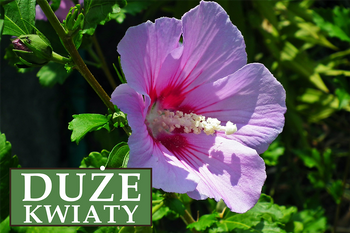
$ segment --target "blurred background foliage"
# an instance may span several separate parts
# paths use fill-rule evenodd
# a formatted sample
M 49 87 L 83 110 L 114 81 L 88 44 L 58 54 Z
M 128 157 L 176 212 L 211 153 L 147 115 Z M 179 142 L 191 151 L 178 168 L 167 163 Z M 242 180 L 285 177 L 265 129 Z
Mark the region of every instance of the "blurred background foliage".
M 187 228 L 187 231 L 224 232 L 350 232 L 350 181 L 348 173 L 350 165 L 350 1 L 314 1 L 310 0 L 296 1 L 217 1 L 227 12 L 233 22 L 244 35 L 249 62 L 262 62 L 283 85 L 287 94 L 287 110 L 284 131 L 262 156 L 267 164 L 267 178 L 260 201 L 251 211 L 242 215 L 234 214 L 225 209 L 223 203 L 211 200 L 201 201 L 194 201 L 181 194 L 178 198 L 168 197 L 159 191 L 154 191 L 152 200 L 165 203 L 153 215 L 154 229 L 146 228 L 121 227 L 111 228 L 74 228 L 73 232 L 152 232 L 186 232 L 186 227 L 179 217 L 184 209 L 191 211 L 193 216 L 200 216 L 199 221 Z M 118 79 L 113 67 L 113 62 L 118 68 L 118 55 L 115 48 L 128 27 L 163 16 L 179 18 L 190 9 L 198 5 L 198 1 L 138 1 L 130 0 L 124 8 L 114 5 L 112 10 L 96 29 L 95 38 L 85 34 L 80 50 L 85 51 L 86 60 L 94 60 L 92 49 L 93 39 L 102 42 L 100 46 L 116 84 Z M 87 149 L 82 152 L 106 149 L 100 153 L 93 152 L 83 161 L 81 166 L 89 167 L 92 160 L 97 167 L 100 160 L 102 165 L 115 144 L 125 139 L 115 139 L 122 134 L 118 131 L 109 133 L 105 129 L 93 133 L 87 140 L 94 141 L 92 144 L 81 142 Z M 42 86 L 67 85 L 69 78 L 65 81 L 68 75 L 54 76 L 58 70 L 46 66 L 37 73 Z M 39 29 L 46 32 L 52 30 L 47 22 L 42 21 L 35 24 Z M 96 77 L 106 77 L 100 66 L 95 67 L 89 66 Z M 111 82 L 101 78 L 100 82 L 110 94 L 114 88 Z M 46 35 L 54 45 L 58 45 L 55 51 L 64 51 L 55 40 L 55 34 Z M 89 108 L 94 112 L 106 113 L 100 108 Z M 98 101 L 89 99 L 89 103 L 102 105 Z

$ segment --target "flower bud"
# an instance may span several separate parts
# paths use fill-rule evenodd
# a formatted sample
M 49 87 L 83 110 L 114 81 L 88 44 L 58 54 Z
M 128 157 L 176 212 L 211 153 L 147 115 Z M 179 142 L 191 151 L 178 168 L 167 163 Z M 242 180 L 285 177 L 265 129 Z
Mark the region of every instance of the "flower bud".
M 47 40 L 40 36 L 35 34 L 30 34 L 28 35 L 23 35 L 12 41 L 14 47 L 13 51 L 18 55 L 21 61 L 27 66 L 40 66 L 44 65 L 50 61 L 52 56 L 52 48 L 50 44 Z

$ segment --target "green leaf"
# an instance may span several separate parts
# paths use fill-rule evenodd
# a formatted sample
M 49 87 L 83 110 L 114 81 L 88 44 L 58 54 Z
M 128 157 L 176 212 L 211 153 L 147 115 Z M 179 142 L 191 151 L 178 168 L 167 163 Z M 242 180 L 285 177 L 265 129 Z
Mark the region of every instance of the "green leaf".
M 107 227 L 99 227 L 96 231 L 95 229 L 94 233 L 115 233 L 117 231 L 117 227 L 113 227 L 109 226 Z
M 125 127 L 127 124 L 127 119 L 126 114 L 119 110 L 117 110 L 117 111 L 113 113 L 112 120 L 114 122 L 113 126 L 117 128 L 118 127 Z
M 343 184 L 342 180 L 335 180 L 337 181 L 332 181 L 331 183 L 327 185 L 327 190 L 332 196 L 337 204 L 340 204 L 343 192 Z
M 184 205 L 179 199 L 175 198 L 166 198 L 164 201 L 165 205 L 169 207 L 172 210 L 177 213 L 181 215 L 184 215 L 186 209 Z
M 0 5 L 0 43 L 1 41 L 3 31 L 4 21 L 4 10 L 2 5 Z
M 99 114 L 80 114 L 78 115 L 73 115 L 74 119 L 70 122 L 69 123 L 68 129 L 73 131 L 71 136 L 71 140 L 72 142 L 77 141 L 77 145 L 81 139 L 89 132 L 95 131 L 99 130 L 103 128 L 107 129 L 108 131 L 110 130 L 109 125 L 108 119 L 106 116 Z
M 324 215 L 324 211 L 320 208 L 316 209 L 307 209 L 293 215 L 291 220 L 295 222 L 299 222 L 303 224 L 304 228 L 302 233 L 312 233 L 325 232 L 327 228 L 327 221 L 325 216 L 322 215 Z
M 42 226 L 38 227 L 12 227 L 12 228 L 11 232 L 30 233 L 47 233 L 45 232 L 54 233 L 63 233 L 61 232 L 68 233 L 76 233 L 79 227 L 47 227 Z
M 102 1 L 98 0 L 85 0 L 84 3 L 85 16 L 84 21 L 84 29 L 83 33 L 86 34 L 93 35 L 94 32 L 98 24 L 105 21 L 109 13 L 113 12 L 113 5 L 118 4 L 119 0 Z
M 280 145 L 278 141 L 274 141 L 269 147 L 267 151 L 262 154 L 262 156 L 266 164 L 270 166 L 276 166 L 278 162 L 278 158 L 282 155 L 284 154 L 285 149 L 284 147 Z
M 0 179 L 0 204 L 1 202 L 0 211 L 0 221 L 4 220 L 8 215 L 9 213 L 9 176 L 10 176 L 9 172 L 9 168 L 16 168 L 20 167 L 17 156 L 12 157 L 11 148 L 11 143 L 7 141 L 6 142 L 6 138 L 5 134 L 0 134 L 0 168 L 1 172 Z
M 198 231 L 203 231 L 211 226 L 217 221 L 218 213 L 211 213 L 213 214 L 209 214 L 201 216 L 197 222 L 192 223 L 188 225 L 187 224 L 187 228 L 191 228 L 190 229 L 194 228 Z
M 62 0 L 51 0 L 52 3 L 50 5 L 51 9 L 55 12 L 60 7 L 61 1 Z
M 9 225 L 9 216 L 7 216 L 7 218 L 0 223 L 0 232 L 3 233 L 9 233 L 11 231 L 11 227 Z
M 121 142 L 114 147 L 110 153 L 109 156 L 106 167 L 111 168 L 115 168 L 124 167 L 124 161 L 126 156 L 128 156 L 130 150 L 128 144 L 125 142 Z
M 337 88 L 335 91 L 335 93 L 339 100 L 339 105 L 338 109 L 341 109 L 346 107 L 350 105 L 350 93 L 348 93 L 345 89 L 341 88 Z
M 53 62 L 49 62 L 49 63 L 42 67 L 37 74 L 37 76 L 41 85 L 47 87 L 51 87 L 55 85 L 56 83 L 63 84 L 66 79 L 69 75 L 69 74 L 66 70 L 62 64 L 57 63 Z
M 97 152 L 91 152 L 88 157 L 84 158 L 81 162 L 81 165 L 78 167 L 81 168 L 100 168 L 101 166 L 105 166 L 106 163 L 108 158 L 109 152 L 110 151 L 104 150 L 103 149 L 101 153 Z
M 33 26 L 35 23 L 35 6 L 36 0 L 16 0 L 9 3 L 4 6 L 5 13 L 5 17 L 3 35 L 7 35 L 18 36 L 26 34 L 31 34 L 33 30 L 32 24 Z
M 226 231 L 230 231 L 235 230 L 235 232 L 286 232 L 283 226 L 290 221 L 292 215 L 297 212 L 297 207 L 292 207 L 286 208 L 285 206 L 281 206 L 274 204 L 272 198 L 264 194 L 262 194 L 258 202 L 252 209 L 247 212 L 242 214 L 238 214 L 230 212 L 225 213 L 224 218 L 217 223 L 218 231 L 223 232 L 219 229 L 226 229 Z
M 314 21 L 322 30 L 326 31 L 329 35 L 329 36 L 339 38 L 340 40 L 350 42 L 350 9 L 348 9 L 338 6 L 337 6 L 333 9 L 319 9 L 313 12 L 313 17 Z
M 156 221 L 161 219 L 168 214 L 171 210 L 170 211 L 169 207 L 165 206 L 162 206 L 162 207 L 152 214 L 152 221 Z
M 133 226 L 126 226 L 122 227 L 118 233 L 135 233 L 135 227 Z

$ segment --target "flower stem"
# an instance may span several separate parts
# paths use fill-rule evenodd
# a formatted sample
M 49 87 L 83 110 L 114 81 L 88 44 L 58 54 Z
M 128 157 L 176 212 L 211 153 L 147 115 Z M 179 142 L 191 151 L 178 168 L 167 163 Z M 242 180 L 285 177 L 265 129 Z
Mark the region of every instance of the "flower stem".
M 152 208 L 152 215 L 156 212 L 163 206 L 164 202 L 162 200 L 160 203 Z
M 63 43 L 64 46 L 70 55 L 75 65 L 78 70 L 98 95 L 107 107 L 113 112 L 115 112 L 114 105 L 110 102 L 110 98 L 95 78 L 87 67 L 76 48 L 73 42 L 72 37 L 68 35 L 49 5 L 47 1 L 37 1 L 37 2 L 45 14 L 47 18 L 53 27 Z
M 116 84 L 112 75 L 108 67 L 104 56 L 101 48 L 99 44 L 95 35 L 95 33 L 92 38 L 93 43 L 98 55 L 101 62 L 102 67 L 101 67 L 105 74 L 112 88 L 115 89 L 117 85 Z
M 195 221 L 192 216 L 187 209 L 185 209 L 185 213 L 184 215 L 180 215 L 181 219 L 183 220 L 186 225 L 188 225 L 195 222 Z M 174 198 L 179 199 L 179 197 L 174 193 L 168 193 L 168 195 L 170 198 Z M 194 228 L 193 227 L 191 231 L 195 233 L 198 233 L 198 231 Z

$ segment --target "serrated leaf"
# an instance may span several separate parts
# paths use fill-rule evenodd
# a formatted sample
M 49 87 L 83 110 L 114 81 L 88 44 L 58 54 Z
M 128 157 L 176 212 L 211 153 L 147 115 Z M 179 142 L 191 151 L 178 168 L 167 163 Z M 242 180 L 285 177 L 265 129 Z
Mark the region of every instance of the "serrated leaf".
M 201 216 L 198 221 L 195 222 L 188 225 L 187 224 L 187 228 L 191 228 L 190 229 L 194 228 L 198 231 L 203 231 L 213 225 L 217 220 L 218 214 L 216 213 L 211 213 L 213 214 L 209 214 Z
M 106 167 L 111 168 L 116 168 L 123 167 L 125 156 L 127 156 L 130 150 L 128 145 L 126 142 L 122 142 L 118 144 L 112 149 L 112 150 L 109 155 L 108 161 Z
M 103 149 L 101 153 L 97 152 L 91 152 L 88 157 L 85 157 L 81 162 L 81 166 L 80 164 L 79 168 L 100 168 L 101 166 L 105 166 L 106 163 L 108 158 L 109 152 L 110 151 L 104 150 Z
M 20 167 L 17 156 L 12 157 L 11 148 L 11 143 L 7 141 L 6 142 L 6 138 L 5 134 L 0 134 L 0 169 L 1 173 L 0 178 L 0 201 L 1 205 L 0 210 L 0 221 L 1 221 L 7 217 L 9 213 L 9 176 L 10 176 L 9 172 L 9 168 L 15 168 Z
M 81 139 L 89 132 L 99 130 L 103 128 L 107 129 L 109 132 L 109 126 L 108 119 L 106 116 L 99 114 L 80 114 L 78 115 L 73 115 L 74 119 L 70 122 L 69 123 L 68 129 L 73 131 L 71 136 L 71 140 L 72 142 L 77 141 L 77 145 Z
M 16 0 L 9 3 L 4 6 L 5 13 L 3 35 L 7 35 L 18 36 L 26 34 L 31 34 L 33 29 L 31 26 L 35 24 L 35 6 L 36 0 Z
M 56 83 L 63 84 L 66 79 L 69 75 L 69 74 L 66 70 L 62 64 L 57 63 L 53 62 L 49 62 L 49 63 L 42 67 L 37 74 L 37 76 L 41 85 L 47 87 L 51 87 L 55 85 Z

